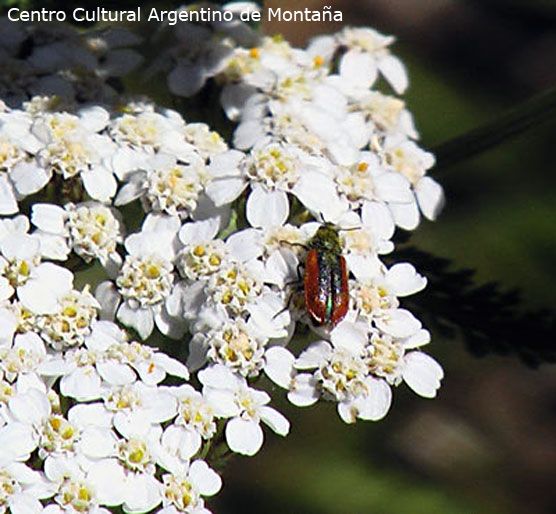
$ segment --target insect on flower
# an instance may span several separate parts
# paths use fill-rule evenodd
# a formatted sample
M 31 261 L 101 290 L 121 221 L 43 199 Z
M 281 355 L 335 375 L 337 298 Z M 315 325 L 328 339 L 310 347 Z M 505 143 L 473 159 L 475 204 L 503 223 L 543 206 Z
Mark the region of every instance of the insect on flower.
M 308 243 L 309 250 L 306 259 L 304 277 L 304 288 L 306 307 L 312 318 L 317 324 L 334 326 L 340 322 L 347 313 L 349 300 L 348 283 L 348 277 L 345 260 L 341 253 L 341 246 L 338 231 L 331 223 L 324 223 Z

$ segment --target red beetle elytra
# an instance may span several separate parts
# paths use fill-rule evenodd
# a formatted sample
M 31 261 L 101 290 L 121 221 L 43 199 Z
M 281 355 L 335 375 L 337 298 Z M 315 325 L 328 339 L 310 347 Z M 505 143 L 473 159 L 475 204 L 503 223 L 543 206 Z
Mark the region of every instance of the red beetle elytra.
M 308 243 L 309 250 L 306 258 L 304 276 L 304 287 L 306 307 L 315 323 L 319 325 L 329 325 L 334 326 L 340 322 L 347 313 L 349 301 L 348 278 L 345 260 L 341 253 L 342 249 L 337 229 L 331 223 L 324 223 Z

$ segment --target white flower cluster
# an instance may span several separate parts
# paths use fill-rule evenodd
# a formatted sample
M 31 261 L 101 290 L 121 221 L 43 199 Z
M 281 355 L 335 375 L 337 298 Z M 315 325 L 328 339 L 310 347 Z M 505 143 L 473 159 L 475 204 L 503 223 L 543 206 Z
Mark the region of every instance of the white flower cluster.
M 321 399 L 334 402 L 343 421 L 380 420 L 391 407 L 392 388 L 404 383 L 426 399 L 435 396 L 444 372 L 438 363 L 419 349 L 431 339 L 417 318 L 401 306 L 400 299 L 423 290 L 427 282 L 410 263 L 384 264 L 382 256 L 393 252 L 395 227 L 412 231 L 423 216 L 434 220 L 443 201 L 442 188 L 426 174 L 435 158 L 418 146 L 412 119 L 402 100 L 375 89 L 382 78 L 399 95 L 407 86 L 405 67 L 388 49 L 393 39 L 370 29 L 344 29 L 337 35 L 317 38 L 303 51 L 278 38 L 261 37 L 244 23 L 215 25 L 179 24 L 180 54 L 170 51 L 169 89 L 175 94 L 192 95 L 211 77 L 221 88 L 221 106 L 235 127 L 232 148 L 206 124 L 188 122 L 178 113 L 141 100 L 117 107 L 89 103 L 70 108 L 56 97 L 37 96 L 17 107 L 0 106 L 0 441 L 0 512 L 102 514 L 119 505 L 127 513 L 143 512 L 209 514 L 204 498 L 220 491 L 222 479 L 209 465 L 217 467 L 229 452 L 254 456 L 264 444 L 261 422 L 281 437 L 289 434 L 290 422 L 270 405 L 272 388 L 262 391 L 263 374 L 283 389 L 294 406 L 309 406 Z M 97 284 L 75 289 L 73 271 L 99 262 Z M 64 49 L 71 33 L 50 40 L 41 77 L 57 77 L 58 63 L 46 69 L 46 57 Z M 300 324 L 316 333 L 309 346 L 294 356 L 291 343 Z M 331 323 L 317 324 L 314 305 L 323 306 Z M 300 293 L 299 270 L 305 267 L 305 295 Z M 339 239 L 337 245 L 322 236 L 322 227 Z M 15 51 L 1 38 L 0 52 Z M 25 100 L 29 89 L 8 97 Z M 16 30 L 13 47 L 25 36 Z M 136 334 L 141 342 L 132 339 L 124 327 Z

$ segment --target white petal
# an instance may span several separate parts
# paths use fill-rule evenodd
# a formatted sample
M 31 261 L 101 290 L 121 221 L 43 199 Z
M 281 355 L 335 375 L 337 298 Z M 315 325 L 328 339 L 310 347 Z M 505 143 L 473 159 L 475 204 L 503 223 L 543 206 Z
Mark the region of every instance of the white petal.
M 206 400 L 211 404 L 216 416 L 225 418 L 230 417 L 237 416 L 240 411 L 235 400 L 235 393 L 231 391 L 218 390 L 214 389 L 207 389 L 203 391 Z
M 107 428 L 111 428 L 112 424 L 113 414 L 105 408 L 103 403 L 97 402 L 99 403 L 77 404 L 71 408 L 68 413 L 68 420 L 73 424 L 81 428 L 91 425 Z
M 346 209 L 346 204 L 339 199 L 337 192 L 336 187 L 331 178 L 321 173 L 315 172 L 307 172 L 302 175 L 293 189 L 293 192 L 304 205 L 314 213 L 322 216 L 326 220 L 330 220 L 338 218 Z
M 214 156 L 213 156 L 210 164 L 208 168 L 209 175 L 214 179 L 241 178 L 242 174 L 238 167 L 245 156 L 243 152 L 236 150 L 230 150 Z
M 409 83 L 406 69 L 402 62 L 396 57 L 392 55 L 387 55 L 379 60 L 378 65 L 379 70 L 390 84 L 397 94 L 403 94 L 407 88 Z
M 295 368 L 304 370 L 307 369 L 313 369 L 319 367 L 324 360 L 326 360 L 332 351 L 331 345 L 326 341 L 318 341 L 311 344 L 307 349 L 302 352 L 295 362 Z
M 331 340 L 333 345 L 337 348 L 347 350 L 356 356 L 362 351 L 368 340 L 367 331 L 367 327 L 365 323 L 354 323 L 345 319 L 333 329 L 331 333 Z
M 3 172 L 0 176 L 0 215 L 8 215 L 16 213 L 19 210 L 15 195 L 12 186 L 7 177 Z
M 252 120 L 245 120 L 237 127 L 234 133 L 233 140 L 234 146 L 239 149 L 248 149 L 256 145 L 259 141 L 263 140 L 266 135 L 264 128 L 260 120 L 256 119 Z
M 347 79 L 355 85 L 362 88 L 369 88 L 375 82 L 377 75 L 377 71 L 374 57 L 368 54 L 352 50 L 346 53 L 342 58 L 340 62 L 340 73 L 342 77 Z
M 426 398 L 434 398 L 440 385 L 440 381 L 444 375 L 442 368 L 438 362 L 431 357 L 421 352 L 410 352 L 404 357 L 405 365 L 403 371 L 403 379 L 412 390 L 419 395 Z
M 232 121 L 239 121 L 242 112 L 246 102 L 258 91 L 252 86 L 239 83 L 241 84 L 226 84 L 221 94 L 220 99 L 221 104 L 228 118 Z M 235 146 L 239 148 L 246 148 L 236 144 Z
M 220 364 L 216 364 L 205 369 L 198 373 L 198 378 L 204 386 L 220 389 L 236 390 L 239 380 L 237 376 L 227 367 Z
M 420 347 L 425 345 L 429 343 L 431 339 L 430 333 L 425 329 L 421 329 L 415 334 L 409 338 L 404 341 L 403 345 L 404 349 L 412 349 Z
M 104 362 L 98 362 L 96 366 L 99 375 L 107 382 L 111 385 L 118 386 L 130 384 L 136 380 L 136 374 L 128 365 L 112 360 L 108 360 Z
M 98 285 L 95 291 L 95 296 L 101 305 L 100 318 L 103 320 L 113 320 L 121 298 L 114 284 L 109 281 L 104 281 Z
M 129 181 L 121 188 L 116 197 L 114 201 L 114 205 L 118 206 L 125 205 L 135 200 L 141 196 L 144 190 L 144 178 L 145 174 L 141 171 L 140 172 L 134 173 L 128 178 Z
M 192 372 L 196 371 L 205 365 L 207 361 L 208 344 L 204 335 L 197 333 L 191 339 L 189 343 L 189 352 L 188 357 L 186 362 L 188 369 Z
M 264 370 L 267 376 L 275 383 L 284 389 L 288 389 L 294 374 L 294 369 L 293 367 L 295 358 L 290 351 L 282 347 L 277 346 L 269 349 L 265 352 L 265 363 Z
M 29 260 L 33 260 L 40 250 L 40 243 L 32 236 L 15 232 L 5 236 L 0 243 L 0 250 L 5 258 L 10 261 L 14 259 Z
M 42 504 L 35 498 L 34 498 L 25 492 L 11 494 L 8 501 L 9 505 L 9 512 L 12 514 L 41 514 L 43 510 Z
M 9 348 L 12 344 L 13 336 L 17 327 L 18 323 L 13 313 L 7 309 L 1 308 L 0 311 L 0 348 Z
M 194 223 L 185 223 L 179 231 L 179 239 L 184 245 L 195 244 L 204 241 L 210 241 L 216 236 L 219 226 L 217 219 L 212 218 L 207 220 L 192 222 Z
M 50 178 L 50 174 L 33 162 L 20 162 L 10 171 L 10 178 L 14 184 L 15 188 L 20 195 L 25 196 L 38 192 L 47 184 Z
M 346 256 L 346 264 L 351 273 L 353 273 L 357 279 L 361 280 L 368 279 L 379 276 L 383 267 L 381 262 L 376 254 L 366 255 L 350 254 Z
M 105 459 L 91 464 L 88 470 L 87 478 L 93 485 L 96 491 L 97 497 L 95 498 L 100 504 L 110 506 L 120 505 L 125 500 L 126 480 L 125 473 L 123 469 L 115 459 Z
M 280 288 L 284 288 L 285 284 L 294 283 L 299 280 L 299 276 L 298 269 L 299 261 L 294 251 L 289 248 L 281 248 L 278 250 L 272 251 L 265 263 L 265 270 L 264 274 L 266 283 L 277 284 Z
M 414 230 L 419 224 L 420 219 L 419 212 L 416 202 L 409 203 L 392 203 L 388 205 L 392 213 L 396 225 L 406 230 Z
M 398 338 L 406 338 L 416 333 L 421 327 L 421 323 L 418 319 L 414 317 L 412 313 L 404 309 L 390 309 L 387 315 L 376 319 L 375 321 L 376 325 L 379 329 L 392 336 Z
M 117 187 L 116 181 L 112 173 L 102 166 L 96 166 L 81 173 L 81 177 L 87 192 L 92 198 L 102 202 L 107 202 L 115 195 Z
M 90 106 L 79 110 L 79 116 L 81 125 L 91 132 L 99 132 L 105 128 L 109 122 L 110 116 L 107 110 L 99 106 Z
M 124 507 L 124 510 L 129 513 L 141 513 L 150 511 L 160 503 L 162 499 L 161 495 L 162 489 L 161 485 L 154 476 L 143 474 L 129 474 L 127 477 L 127 482 Z
M 40 245 L 40 252 L 43 258 L 45 258 L 62 261 L 67 259 L 71 250 L 67 242 L 66 238 L 58 235 L 49 234 L 38 230 L 33 233 L 33 237 L 39 241 Z
M 187 460 L 197 453 L 201 446 L 202 442 L 201 436 L 195 431 L 186 429 L 180 426 L 170 425 L 164 432 L 162 439 L 162 445 L 170 454 L 179 455 L 182 459 Z
M 0 439 L 4 448 L 10 459 L 19 460 L 27 460 L 30 453 L 34 451 L 38 442 L 32 426 L 30 424 L 11 421 L 0 429 Z
M 169 73 L 167 79 L 168 87 L 172 93 L 181 96 L 188 97 L 194 95 L 203 85 L 205 81 L 204 69 L 198 64 L 189 64 L 181 63 Z
M 287 220 L 289 213 L 289 201 L 286 193 L 278 190 L 268 191 L 260 186 L 253 186 L 253 189 L 247 200 L 246 207 L 246 217 L 252 227 L 263 227 L 280 226 Z
M 89 426 L 90 427 L 85 427 L 80 436 L 79 449 L 86 456 L 94 459 L 108 457 L 114 455 L 116 452 L 116 447 L 118 439 L 112 430 L 108 428 Z
M 68 375 L 62 377 L 60 384 L 60 390 L 63 395 L 77 399 L 79 401 L 87 401 L 100 398 L 102 393 L 101 380 L 95 369 L 91 366 L 89 367 L 81 367 L 76 369 Z
M 132 309 L 127 302 L 122 303 L 117 312 L 117 317 L 122 323 L 135 329 L 139 335 L 143 340 L 150 336 L 154 327 L 154 320 L 152 310 L 148 308 L 142 308 Z
M 338 403 L 337 407 L 338 413 L 340 417 L 345 423 L 350 424 L 355 423 L 357 419 L 358 411 L 354 405 L 352 399 L 348 400 L 350 401 L 345 401 Z
M 290 323 L 291 318 L 288 310 L 284 310 L 283 300 L 275 294 L 271 293 L 265 293 L 258 298 L 257 302 L 246 307 L 251 316 L 250 323 L 260 334 L 264 334 L 271 339 L 285 337 L 289 334 L 287 327 Z
M 444 193 L 442 187 L 430 177 L 423 177 L 418 183 L 415 188 L 415 192 L 418 200 L 421 211 L 426 218 L 431 220 L 435 220 L 445 203 Z
M 270 407 L 266 406 L 262 406 L 260 409 L 260 416 L 262 421 L 273 430 L 277 434 L 282 436 L 286 436 L 289 432 L 290 427 L 290 423 L 285 416 L 276 410 Z
M 362 212 L 362 223 L 370 228 L 372 233 L 382 239 L 390 239 L 393 235 L 395 230 L 395 226 L 392 214 L 386 205 L 376 202 L 370 202 L 368 201 L 363 203 Z
M 304 407 L 312 405 L 317 402 L 320 396 L 319 392 L 317 389 L 317 382 L 312 374 L 303 373 L 296 376 L 291 390 L 287 396 L 289 401 L 293 404 L 299 407 Z
M 233 257 L 240 262 L 245 262 L 257 258 L 262 255 L 264 248 L 262 242 L 262 236 L 260 231 L 251 229 L 246 229 L 229 236 L 226 241 L 226 245 Z
M 398 263 L 391 267 L 386 273 L 385 278 L 389 291 L 395 295 L 401 297 L 414 294 L 420 291 L 426 287 L 427 282 L 426 278 L 418 274 L 413 266 L 408 263 Z
M 183 317 L 180 314 L 176 316 L 170 315 L 164 305 L 162 305 L 158 312 L 156 312 L 154 320 L 159 331 L 163 334 L 174 340 L 181 339 L 187 328 L 187 324 Z
M 213 470 L 202 460 L 196 460 L 190 465 L 189 474 L 197 487 L 201 495 L 206 496 L 211 496 L 219 492 L 222 485 L 222 481 L 219 475 Z
M 183 363 L 176 359 L 172 358 L 167 355 L 163 353 L 156 353 L 153 358 L 154 363 L 161 368 L 166 372 L 171 375 L 187 380 L 189 379 L 189 373 L 187 367 Z
M 65 268 L 49 263 L 42 263 L 32 271 L 30 278 L 24 285 L 18 288 L 18 295 L 20 300 L 24 307 L 36 314 L 55 314 L 59 309 L 58 298 L 71 290 L 73 285 L 73 274 Z
M 377 421 L 383 418 L 387 413 L 390 407 L 392 399 L 392 394 L 390 386 L 384 380 L 372 377 L 368 377 L 366 382 L 368 393 L 365 397 L 361 397 L 357 399 L 356 404 L 358 411 L 358 417 L 365 420 Z
M 386 172 L 380 174 L 374 178 L 374 182 L 377 194 L 380 199 L 386 202 L 407 203 L 413 201 L 413 194 L 411 191 L 409 181 L 402 175 L 396 172 Z
M 221 206 L 233 202 L 243 191 L 247 186 L 246 181 L 240 177 L 231 177 L 214 180 L 206 188 L 206 192 L 216 206 Z
M 226 439 L 229 448 L 234 452 L 249 456 L 255 455 L 259 450 L 263 443 L 263 432 L 258 422 L 251 420 L 244 420 L 238 417 L 232 419 L 227 423 L 225 431 Z
M 18 394 L 9 400 L 9 408 L 14 417 L 19 421 L 37 425 L 49 415 L 51 411 L 51 407 L 47 397 L 44 393 L 35 389 L 31 389 L 23 394 Z
M 15 290 L 10 284 L 8 279 L 5 277 L 0 277 L 0 302 L 3 302 L 11 298 Z M 3 336 L 2 334 L 2 330 L 0 327 L 0 347 L 2 344 Z

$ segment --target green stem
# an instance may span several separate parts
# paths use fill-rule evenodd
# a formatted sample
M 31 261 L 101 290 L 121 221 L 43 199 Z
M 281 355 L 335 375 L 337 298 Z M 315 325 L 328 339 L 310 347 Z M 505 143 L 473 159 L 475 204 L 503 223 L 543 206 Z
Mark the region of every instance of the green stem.
M 434 147 L 430 150 L 436 155 L 437 163 L 433 173 L 463 161 L 505 142 L 511 138 L 520 134 L 556 116 L 556 88 L 546 90 L 540 94 L 533 97 L 519 105 L 506 111 L 496 119 L 465 134 L 449 140 Z

